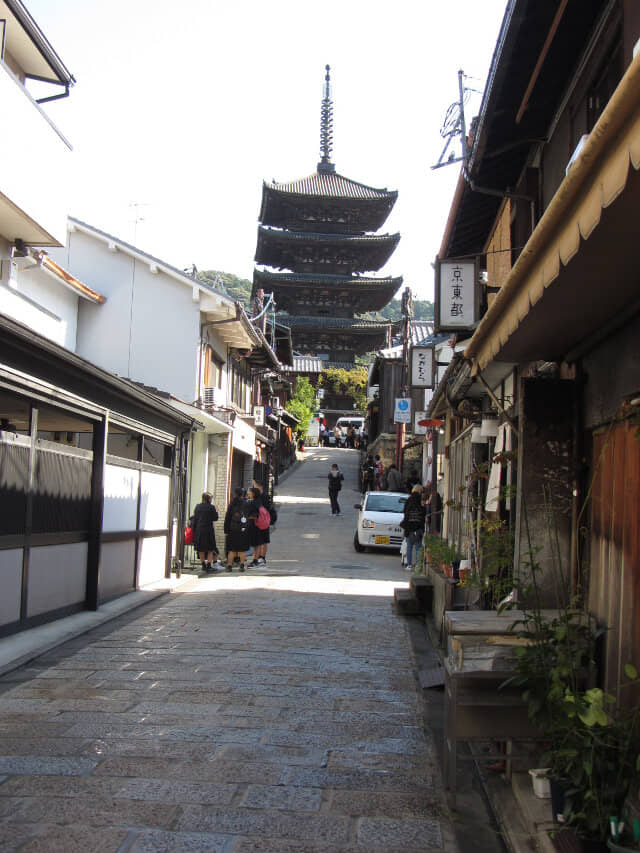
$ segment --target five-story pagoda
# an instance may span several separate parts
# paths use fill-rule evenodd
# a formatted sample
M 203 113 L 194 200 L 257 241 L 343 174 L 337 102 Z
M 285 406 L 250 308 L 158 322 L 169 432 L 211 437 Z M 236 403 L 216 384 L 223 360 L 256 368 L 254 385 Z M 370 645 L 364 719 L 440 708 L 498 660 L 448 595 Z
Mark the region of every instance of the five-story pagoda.
M 314 174 L 290 183 L 264 182 L 254 271 L 253 296 L 260 290 L 273 294 L 277 310 L 286 314 L 281 320 L 291 328 L 294 350 L 300 354 L 319 356 L 329 364 L 344 366 L 355 363 L 355 355 L 382 348 L 389 324 L 359 319 L 357 315 L 382 309 L 402 285 L 402 277 L 376 277 L 369 275 L 385 265 L 399 242 L 400 234 L 378 234 L 397 198 L 397 192 L 373 188 L 339 175 L 331 161 L 333 112 L 329 69 L 327 65 L 321 116 L 321 159 Z

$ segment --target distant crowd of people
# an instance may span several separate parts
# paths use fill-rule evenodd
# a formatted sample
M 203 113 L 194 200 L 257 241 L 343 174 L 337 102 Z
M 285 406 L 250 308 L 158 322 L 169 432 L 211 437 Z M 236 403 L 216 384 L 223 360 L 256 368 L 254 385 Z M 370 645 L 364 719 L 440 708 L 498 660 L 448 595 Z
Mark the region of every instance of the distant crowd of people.
M 188 525 L 192 530 L 193 544 L 201 562 L 201 568 L 206 574 L 224 570 L 231 573 L 236 562 L 241 573 L 247 568 L 266 565 L 267 550 L 270 540 L 270 530 L 277 522 L 276 508 L 261 484 L 254 480 L 251 489 L 236 488 L 233 497 L 226 510 L 224 521 L 225 546 L 224 551 L 226 562 L 222 563 L 219 558 L 221 553 L 217 545 L 214 524 L 219 518 L 219 513 L 212 501 L 212 495 L 206 492 L 202 494 L 202 500 L 196 507 Z M 252 561 L 247 564 L 247 555 L 251 551 Z

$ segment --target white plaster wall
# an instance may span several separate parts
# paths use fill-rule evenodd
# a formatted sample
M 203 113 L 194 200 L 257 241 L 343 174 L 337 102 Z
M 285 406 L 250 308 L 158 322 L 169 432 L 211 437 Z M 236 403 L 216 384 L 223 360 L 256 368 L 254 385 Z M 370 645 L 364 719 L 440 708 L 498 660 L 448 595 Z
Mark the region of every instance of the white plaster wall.
M 52 253 L 76 277 L 108 298 L 104 305 L 95 305 L 82 301 L 78 317 L 77 352 L 84 357 L 117 374 L 163 389 L 188 402 L 195 399 L 197 381 L 200 313 L 198 304 L 192 301 L 192 288 L 162 273 L 152 274 L 148 263 L 134 259 L 120 251 L 111 252 L 104 242 L 80 231 L 74 231 L 69 234 L 66 252 Z
M 86 601 L 87 542 L 53 545 L 31 549 L 29 561 L 29 575 L 27 601 L 27 616 L 29 617 L 65 606 Z
M 72 163 L 70 146 L 44 113 L 4 65 L 0 63 L 0 101 L 3 111 L 3 130 L 0 134 L 0 161 L 4 166 L 0 178 L 0 192 L 20 211 L 27 216 L 18 215 L 26 230 L 22 233 L 3 235 L 9 239 L 20 237 L 25 238 L 34 232 L 26 216 L 51 236 L 39 245 L 60 245 L 64 243 L 67 212 L 69 176 Z
M 0 550 L 0 584 L 2 591 L 0 598 L 0 625 L 4 625 L 18 620 L 20 616 L 22 557 L 23 553 L 22 549 Z
M 133 590 L 134 580 L 135 543 L 133 539 L 125 542 L 103 542 L 101 548 L 99 579 L 99 601 L 120 594 Z
M 170 480 L 168 475 L 143 471 L 142 476 L 141 489 L 140 530 L 160 530 L 168 527 Z
M 105 469 L 104 494 L 103 531 L 109 532 L 136 530 L 138 487 L 140 472 L 134 469 L 108 464 Z
M 140 546 L 139 569 L 139 586 L 141 587 L 158 580 L 164 578 L 167 543 L 167 536 L 161 536 L 141 540 Z
M 22 268 L 17 273 L 16 288 L 0 284 L 0 303 L 3 313 L 71 351 L 75 351 L 78 305 L 79 297 L 62 284 L 57 283 L 38 266 Z
M 200 501 L 202 493 L 208 489 L 206 470 L 209 442 L 210 436 L 203 432 L 194 433 L 191 444 L 191 462 L 190 493 L 188 499 L 188 517 L 192 514 L 196 506 Z

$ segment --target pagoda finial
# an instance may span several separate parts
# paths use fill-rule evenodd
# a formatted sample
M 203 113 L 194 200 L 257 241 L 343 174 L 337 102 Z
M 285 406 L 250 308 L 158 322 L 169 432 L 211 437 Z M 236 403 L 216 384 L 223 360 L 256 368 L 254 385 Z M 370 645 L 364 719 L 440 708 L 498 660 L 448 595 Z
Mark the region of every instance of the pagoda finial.
M 323 97 L 321 111 L 320 153 L 321 159 L 317 166 L 318 172 L 335 172 L 335 165 L 331 162 L 331 158 L 333 139 L 333 104 L 331 95 L 330 67 L 327 63 L 325 79 L 323 90 Z

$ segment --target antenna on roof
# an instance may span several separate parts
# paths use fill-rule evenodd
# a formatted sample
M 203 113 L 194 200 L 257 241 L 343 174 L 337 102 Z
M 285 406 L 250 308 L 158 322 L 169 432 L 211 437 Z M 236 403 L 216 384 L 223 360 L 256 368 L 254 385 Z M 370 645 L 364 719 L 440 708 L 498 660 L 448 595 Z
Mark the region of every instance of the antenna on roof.
M 321 159 L 317 167 L 318 172 L 335 172 L 335 165 L 331 162 L 331 158 L 333 139 L 333 104 L 331 94 L 330 66 L 326 64 L 326 71 L 325 80 L 323 88 L 323 97 L 321 109 L 320 155 Z
M 464 79 L 468 76 L 460 69 L 458 73 L 459 99 L 449 106 L 440 133 L 446 141 L 437 163 L 430 168 L 433 170 L 454 163 L 462 161 L 466 167 L 469 153 L 467 138 L 467 130 L 465 120 L 464 107 L 468 99 L 468 92 L 478 92 L 464 85 Z M 456 157 L 452 149 L 445 161 L 445 155 L 453 140 L 457 136 L 461 137 L 462 153 L 461 157 Z

